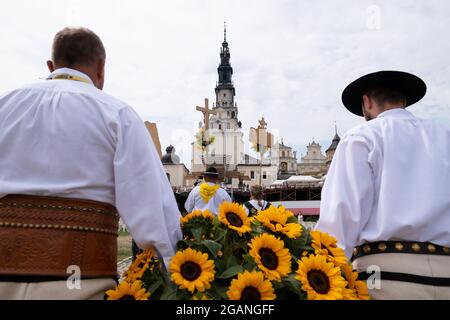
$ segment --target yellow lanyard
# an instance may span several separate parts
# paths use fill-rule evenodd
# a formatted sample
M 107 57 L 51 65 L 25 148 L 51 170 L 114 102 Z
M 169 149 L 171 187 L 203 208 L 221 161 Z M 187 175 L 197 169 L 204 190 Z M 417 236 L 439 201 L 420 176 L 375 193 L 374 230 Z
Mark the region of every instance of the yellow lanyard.
M 57 80 L 69 80 L 78 81 L 89 84 L 93 84 L 90 81 L 82 77 L 74 76 L 67 74 L 58 74 L 60 75 L 56 75 L 50 79 Z

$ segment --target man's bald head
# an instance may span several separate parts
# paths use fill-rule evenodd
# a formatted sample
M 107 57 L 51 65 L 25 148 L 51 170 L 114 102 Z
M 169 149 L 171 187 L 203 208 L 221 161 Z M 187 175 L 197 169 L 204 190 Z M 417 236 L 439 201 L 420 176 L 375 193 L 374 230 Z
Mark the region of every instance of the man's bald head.
M 78 70 L 87 74 L 99 89 L 103 88 L 104 67 L 106 55 L 105 49 L 101 40 L 94 32 L 86 28 L 80 27 L 66 27 L 57 33 L 54 38 L 52 48 L 52 61 L 47 62 L 49 68 L 52 73 L 54 69 L 64 68 L 64 67 Z

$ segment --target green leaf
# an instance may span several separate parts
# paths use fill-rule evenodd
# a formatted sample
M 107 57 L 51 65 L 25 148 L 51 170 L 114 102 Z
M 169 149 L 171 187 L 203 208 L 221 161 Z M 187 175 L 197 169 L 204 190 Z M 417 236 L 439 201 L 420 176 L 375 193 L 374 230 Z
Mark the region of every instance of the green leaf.
M 196 229 L 192 229 L 191 231 L 193 235 L 196 240 L 201 240 L 202 234 L 202 228 L 194 228 Z
M 201 242 L 203 243 L 201 244 L 205 245 L 214 257 L 218 257 L 217 256 L 218 251 L 220 251 L 222 247 L 222 245 L 214 241 L 210 240 L 205 240 Z
M 209 291 L 210 294 L 214 300 L 223 300 L 223 299 L 227 300 L 228 298 L 227 296 L 228 286 L 217 284 L 219 283 L 214 283 L 211 285 L 211 289 Z
M 228 257 L 226 259 L 226 267 L 229 268 L 233 266 L 238 265 L 239 263 L 237 259 L 233 254 L 232 252 L 226 252 L 225 254 L 227 255 L 228 253 Z
M 283 281 L 289 289 L 299 296 L 303 295 L 302 294 L 300 283 L 296 278 L 295 280 L 295 274 L 292 274 L 287 277 L 288 278 L 283 279 Z
M 157 280 L 149 286 L 147 290 L 149 290 L 147 291 L 151 293 L 149 294 L 153 294 L 156 290 L 158 290 L 159 287 L 164 284 L 164 282 L 162 278 L 160 278 Z
M 233 277 L 239 273 L 243 272 L 243 267 L 240 265 L 236 265 L 227 269 L 220 275 L 215 278 L 222 279 L 228 279 L 232 277 Z
M 226 230 L 222 228 L 217 228 L 217 230 L 215 236 L 215 241 L 217 241 L 218 242 L 223 240 L 226 234 Z
M 294 216 L 292 216 L 287 219 L 287 223 L 294 223 L 299 224 L 298 219 L 298 217 Z
M 160 299 L 163 300 L 178 300 L 177 297 L 177 288 L 174 286 L 167 286 L 163 293 L 162 294 Z M 150 298 L 151 300 L 151 297 Z

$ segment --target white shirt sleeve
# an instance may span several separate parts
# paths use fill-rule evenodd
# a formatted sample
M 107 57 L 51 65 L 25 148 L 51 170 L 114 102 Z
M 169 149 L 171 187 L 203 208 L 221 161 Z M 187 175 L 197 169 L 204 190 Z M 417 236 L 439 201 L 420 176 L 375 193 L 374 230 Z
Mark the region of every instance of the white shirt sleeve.
M 359 239 L 360 232 L 366 223 L 371 212 L 374 199 L 374 182 L 372 170 L 369 161 L 369 148 L 363 137 L 350 135 L 343 138 L 340 142 L 333 158 L 322 192 L 320 216 L 316 229 L 328 233 L 333 236 L 338 240 L 338 244 L 344 249 L 348 258 L 350 258 L 354 247 Z
M 189 194 L 184 206 L 187 212 L 189 213 L 193 211 L 195 207 L 195 197 L 197 193 L 198 188 L 196 186 L 194 189 L 193 188 Z
M 225 202 L 232 202 L 232 200 L 229 194 L 223 189 L 219 189 L 218 192 L 220 192 L 221 202 L 227 201 Z
M 181 216 L 171 187 L 151 138 L 140 117 L 130 108 L 125 108 L 120 111 L 120 126 L 117 130 L 117 142 L 114 160 L 115 190 L 116 206 L 123 220 L 135 241 L 140 248 L 155 248 L 167 264 L 174 254 L 177 241 L 182 238 L 179 221 Z

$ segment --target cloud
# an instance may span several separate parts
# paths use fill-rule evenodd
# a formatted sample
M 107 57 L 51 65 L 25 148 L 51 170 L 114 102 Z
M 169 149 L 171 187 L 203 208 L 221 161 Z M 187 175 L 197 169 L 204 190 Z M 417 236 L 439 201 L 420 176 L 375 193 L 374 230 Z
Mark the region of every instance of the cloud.
M 46 75 L 45 61 L 50 55 L 50 48 L 53 35 L 66 24 L 81 24 L 94 30 L 101 36 L 107 50 L 107 79 L 105 90 L 132 105 L 144 120 L 157 122 L 163 149 L 170 144 L 174 145 L 185 164 L 190 167 L 191 148 L 190 143 L 202 117 L 195 109 L 207 97 L 213 102 L 219 59 L 219 50 L 223 36 L 223 21 L 227 19 L 229 40 L 239 114 L 245 133 L 263 115 L 271 128 L 279 132 L 285 141 L 301 154 L 313 137 L 326 149 L 334 135 L 334 124 L 336 120 L 340 135 L 363 120 L 346 111 L 340 100 L 340 94 L 347 84 L 362 74 L 381 69 L 398 69 L 412 72 L 423 78 L 429 87 L 424 100 L 409 109 L 420 117 L 437 118 L 450 125 L 450 88 L 449 84 L 450 60 L 450 43 L 446 35 L 450 27 L 450 3 L 436 0 L 419 2 L 410 0 L 390 1 L 375 0 L 319 1 L 234 0 L 224 1 L 193 0 L 189 1 L 127 1 L 123 0 L 107 1 L 60 1 L 54 0 L 32 1 L 3 1 L 0 5 L 0 38 L 2 42 L 0 92 L 12 89 Z

